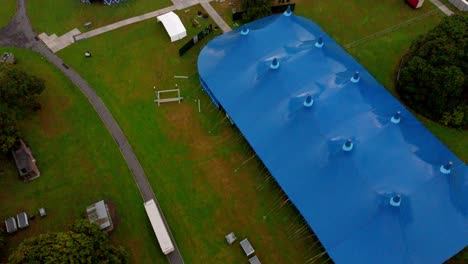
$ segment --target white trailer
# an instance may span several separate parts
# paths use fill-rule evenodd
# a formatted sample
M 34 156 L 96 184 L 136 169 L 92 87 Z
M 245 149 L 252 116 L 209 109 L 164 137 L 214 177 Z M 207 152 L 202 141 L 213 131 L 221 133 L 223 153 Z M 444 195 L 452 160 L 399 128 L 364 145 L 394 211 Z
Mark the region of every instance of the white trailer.
M 162 251 L 166 255 L 173 251 L 174 251 L 174 246 L 170 237 L 167 229 L 164 223 L 160 213 L 156 205 L 155 201 L 152 199 L 144 203 L 145 208 L 149 219 L 151 223 Z

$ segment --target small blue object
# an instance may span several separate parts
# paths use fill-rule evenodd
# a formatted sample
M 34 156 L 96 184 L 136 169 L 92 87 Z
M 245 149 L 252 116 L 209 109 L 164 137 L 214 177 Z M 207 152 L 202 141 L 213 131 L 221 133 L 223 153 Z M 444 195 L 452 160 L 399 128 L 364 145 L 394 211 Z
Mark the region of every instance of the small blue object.
M 287 10 L 284 12 L 284 16 L 291 16 L 292 14 L 291 6 L 288 6 Z
M 358 83 L 360 79 L 360 75 L 359 71 L 356 71 L 352 77 L 351 80 L 351 82 L 356 83 Z
M 243 27 L 240 33 L 240 34 L 246 36 L 244 35 L 248 35 L 250 30 L 248 29 L 250 28 L 244 27 Z
M 440 172 L 444 174 L 450 174 L 451 172 L 451 168 L 453 164 L 453 162 L 451 161 L 446 164 L 441 166 L 440 168 Z
M 395 124 L 396 124 L 400 123 L 401 119 L 401 111 L 397 111 L 391 118 L 391 122 Z
M 279 62 L 276 57 L 275 57 L 272 62 L 270 66 L 271 69 L 278 69 L 280 64 L 279 63 Z
M 395 207 L 399 207 L 401 203 L 401 198 L 400 194 L 397 195 L 390 198 L 390 205 Z
M 349 139 L 343 144 L 342 149 L 346 152 L 348 152 L 352 150 L 354 145 L 351 139 Z
M 315 47 L 320 48 L 322 48 L 324 44 L 323 39 L 323 38 L 324 37 L 320 36 L 315 44 Z
M 309 96 L 306 97 L 306 99 L 303 104 L 304 104 L 305 107 L 311 107 L 313 105 L 314 101 L 312 98 L 313 97 L 309 95 Z

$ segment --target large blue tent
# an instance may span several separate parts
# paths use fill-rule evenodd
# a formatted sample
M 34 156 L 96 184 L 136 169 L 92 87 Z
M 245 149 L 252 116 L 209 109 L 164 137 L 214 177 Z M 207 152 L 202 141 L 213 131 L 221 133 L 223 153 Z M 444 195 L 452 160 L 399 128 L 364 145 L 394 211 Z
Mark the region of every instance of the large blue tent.
M 442 263 L 468 245 L 468 167 L 421 124 L 412 114 L 316 24 L 287 11 L 285 14 L 272 16 L 253 22 L 240 29 L 224 34 L 208 43 L 199 56 L 198 65 L 201 84 L 215 104 L 227 113 L 292 202 L 318 237 L 331 258 L 338 263 Z

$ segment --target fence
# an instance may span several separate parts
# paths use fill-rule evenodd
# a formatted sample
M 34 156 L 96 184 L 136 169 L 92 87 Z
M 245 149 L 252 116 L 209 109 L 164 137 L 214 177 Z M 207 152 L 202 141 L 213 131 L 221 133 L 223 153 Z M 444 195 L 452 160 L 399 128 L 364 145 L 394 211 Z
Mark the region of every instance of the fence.
M 296 4 L 294 3 L 290 4 L 273 6 L 271 8 L 271 12 L 275 14 L 277 13 L 281 13 L 287 10 L 288 6 L 290 6 L 292 11 L 294 11 L 295 7 Z M 241 11 L 243 12 L 237 12 L 233 13 L 232 17 L 233 21 L 237 21 L 242 19 L 245 11 Z
M 200 32 L 191 39 L 183 46 L 179 49 L 179 56 L 181 56 L 183 55 L 189 50 L 199 41 L 206 37 L 208 34 L 212 33 L 213 29 L 212 24 L 210 24 L 210 25 L 206 27 Z

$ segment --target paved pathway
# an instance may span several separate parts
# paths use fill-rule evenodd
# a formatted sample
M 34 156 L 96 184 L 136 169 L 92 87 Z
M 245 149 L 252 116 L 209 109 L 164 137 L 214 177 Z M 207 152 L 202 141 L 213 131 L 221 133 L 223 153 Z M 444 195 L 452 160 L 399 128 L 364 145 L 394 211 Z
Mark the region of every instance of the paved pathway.
M 159 16 L 160 15 L 176 10 L 176 6 L 171 6 L 159 10 L 148 13 L 138 16 L 127 19 L 102 27 L 83 33 L 75 36 L 75 40 L 77 41 L 95 36 L 115 29 L 132 24 L 138 22 Z
M 31 49 L 41 54 L 51 63 L 64 73 L 83 93 L 88 99 L 98 114 L 117 144 L 128 166 L 132 173 L 144 201 L 154 199 L 157 204 L 175 247 L 175 251 L 168 255 L 168 259 L 170 263 L 179 264 L 184 264 L 183 259 L 177 246 L 152 189 L 139 162 L 123 132 L 114 118 L 103 102 L 88 83 L 75 71 L 71 68 L 64 64 L 62 60 L 51 51 L 41 42 L 36 39 L 26 12 L 25 5 L 26 0 L 17 0 L 18 11 L 10 23 L 4 28 L 0 29 L 0 46 L 13 46 Z
M 209 3 L 209 2 L 213 0 L 171 0 L 175 5 L 155 11 L 138 16 L 127 19 L 102 27 L 74 36 L 75 41 L 93 37 L 100 34 L 128 25 L 138 22 L 153 18 L 171 11 L 184 9 L 195 5 L 200 3 L 203 7 L 218 25 L 222 29 L 224 33 L 232 30 L 219 15 Z
M 199 0 L 171 0 L 178 11 L 179 10 L 184 9 L 197 4 L 199 3 Z
M 220 28 L 222 29 L 224 33 L 228 32 L 232 30 L 211 5 L 208 1 L 204 0 L 200 0 L 200 3 L 202 6 L 207 12 L 219 27 Z
M 30 40 L 33 39 L 34 41 L 34 33 L 30 24 L 29 18 L 26 13 L 25 5 L 25 1 L 19 0 L 17 2 L 17 10 L 14 16 L 6 26 L 0 29 L 0 46 L 14 46 L 22 48 L 32 48 L 34 42 Z
M 75 42 L 74 37 L 75 36 L 80 34 L 82 33 L 76 28 L 72 30 L 59 37 L 55 34 L 53 34 L 50 36 L 44 33 L 42 33 L 38 35 L 39 39 L 45 43 L 49 48 L 52 52 L 56 53 L 56 52 L 65 48 Z
M 437 6 L 440 10 L 448 16 L 450 16 L 454 14 L 453 12 L 442 3 L 438 0 L 430 0 L 433 4 Z

